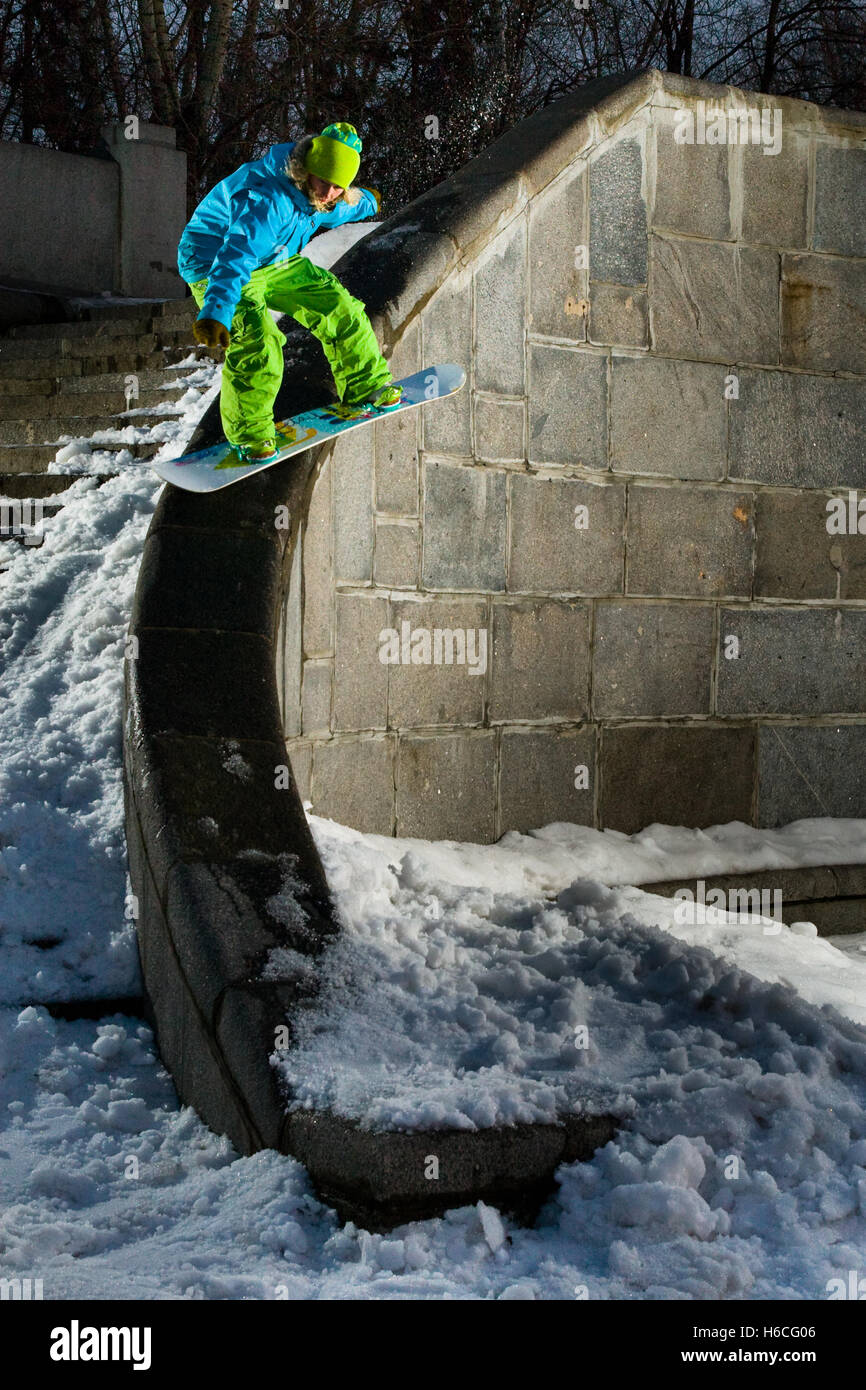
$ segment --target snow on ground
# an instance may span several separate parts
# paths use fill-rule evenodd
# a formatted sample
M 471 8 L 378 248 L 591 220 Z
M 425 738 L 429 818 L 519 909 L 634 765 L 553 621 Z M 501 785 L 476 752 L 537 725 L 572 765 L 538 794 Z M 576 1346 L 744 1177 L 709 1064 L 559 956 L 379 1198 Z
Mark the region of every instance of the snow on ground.
M 317 842 L 346 930 L 321 962 L 322 993 L 316 1007 L 302 1014 L 298 1048 L 274 1058 L 300 1105 L 333 1108 L 374 1128 L 476 1127 L 520 1121 L 554 1121 L 558 1112 L 577 1109 L 589 1082 L 614 1095 L 640 1076 L 654 1076 L 666 1058 L 646 1043 L 634 1011 L 657 975 L 678 1021 L 652 1025 L 652 1033 L 678 1028 L 707 1007 L 703 992 L 747 971 L 756 978 L 782 987 L 796 1013 L 803 999 L 839 1012 L 833 1025 L 866 1024 L 866 961 L 839 952 L 803 923 L 795 930 L 769 919 L 718 912 L 706 924 L 677 922 L 677 902 L 629 888 L 612 889 L 585 877 L 581 856 L 575 855 L 554 900 L 494 888 L 487 847 L 435 845 L 370 836 L 313 817 Z M 716 973 L 702 991 L 689 982 L 691 973 L 710 951 Z M 279 951 L 269 976 L 291 976 L 292 961 Z M 530 871 L 533 837 L 524 837 L 524 871 Z M 474 850 L 481 869 L 467 887 Z
M 700 831 L 654 825 L 635 837 L 558 824 L 490 846 L 388 840 L 311 819 L 347 931 L 327 956 L 323 993 L 297 1054 L 281 1059 L 308 1101 L 326 1098 L 373 1123 L 484 1124 L 508 1116 L 549 1116 L 596 1087 L 623 1121 L 618 1136 L 588 1163 L 568 1165 L 536 1229 L 524 1230 L 480 1204 L 379 1237 L 345 1227 L 314 1196 L 302 1165 L 271 1152 L 243 1159 L 179 1104 L 146 1027 L 136 1018 L 65 1022 L 48 1015 L 48 1000 L 137 993 L 140 986 L 132 925 L 126 916 L 119 715 L 124 643 L 141 546 L 162 483 L 130 455 L 120 476 L 99 487 L 85 477 L 70 487 L 41 547 L 4 547 L 0 600 L 0 1276 L 43 1278 L 45 1298 L 575 1298 L 639 1298 L 825 1299 L 828 1280 L 866 1269 L 866 936 L 820 941 L 809 931 L 728 916 L 702 926 L 676 922 L 672 903 L 632 887 L 661 878 L 865 860 L 864 821 L 808 821 L 773 832 L 733 824 Z M 219 383 L 216 369 L 190 361 L 182 415 L 166 425 L 164 458 L 180 450 Z M 331 265 L 366 224 L 315 240 L 310 254 Z M 57 468 L 99 467 L 92 441 L 71 441 Z
M 525 834 L 509 831 L 495 845 L 483 846 L 405 840 L 400 842 L 411 849 L 413 861 L 422 873 L 444 875 L 452 884 L 481 884 L 518 893 L 556 893 L 572 880 L 575 861 L 580 863 L 586 877 L 608 885 L 660 882 L 665 880 L 805 866 L 866 862 L 866 819 L 804 819 L 777 829 L 754 828 L 738 821 L 702 829 L 653 824 L 632 836 L 615 830 L 598 831 L 582 825 L 553 823 Z M 371 843 L 394 852 L 395 840 L 369 837 Z
M 59 1024 L 40 1009 L 0 1010 L 0 1052 L 6 1120 L 0 1136 L 0 1268 L 4 1277 L 42 1278 L 45 1298 L 573 1298 L 580 1288 L 592 1299 L 826 1299 L 829 1281 L 863 1269 L 866 1258 L 866 1058 L 862 1030 L 821 1015 L 788 991 L 764 985 L 697 948 L 682 956 L 671 937 L 643 932 L 622 921 L 577 943 L 584 990 L 598 1002 L 599 1050 L 607 1057 L 613 1043 L 649 1064 L 636 1076 L 624 1130 L 591 1161 L 562 1167 L 560 1186 L 535 1229 L 524 1229 L 479 1203 L 381 1236 L 338 1226 L 333 1214 L 315 1199 L 301 1164 L 271 1152 L 242 1159 L 177 1104 L 169 1079 L 156 1061 L 148 1029 L 132 1019 Z M 693 996 L 712 998 L 709 1009 L 696 1010 Z
M 120 706 L 126 633 L 144 538 L 162 483 L 144 462 L 136 461 L 99 488 L 93 478 L 82 478 L 63 493 L 61 510 L 41 522 L 46 536 L 41 547 L 5 545 L 0 580 L 0 920 L 0 1003 L 136 993 L 140 987 L 133 923 L 125 917 L 126 875 L 120 752 Z M 197 366 L 165 457 L 171 457 L 191 435 L 204 406 L 218 392 L 217 368 Z

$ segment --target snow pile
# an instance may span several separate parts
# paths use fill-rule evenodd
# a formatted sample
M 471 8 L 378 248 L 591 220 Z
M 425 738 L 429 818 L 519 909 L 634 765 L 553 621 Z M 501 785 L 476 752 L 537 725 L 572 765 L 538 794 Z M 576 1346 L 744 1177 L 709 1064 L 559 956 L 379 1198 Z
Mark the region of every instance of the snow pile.
M 143 542 L 162 483 L 145 462 L 133 461 L 133 466 L 101 485 L 85 477 L 63 492 L 61 509 L 43 521 L 45 537 L 42 547 L 5 546 L 0 631 L 3 665 L 0 674 L 0 947 L 3 963 L 0 998 L 5 1003 L 137 993 L 140 988 L 133 924 L 126 907 L 120 715 L 127 628 Z M 218 368 L 199 367 L 164 457 L 171 457 L 188 441 L 205 406 L 218 390 Z
M 0 1140 L 0 1263 L 4 1276 L 43 1278 L 45 1298 L 464 1298 L 827 1299 L 830 1279 L 846 1279 L 866 1261 L 866 1037 L 856 1026 L 820 1013 L 785 989 L 760 983 L 699 948 L 684 949 L 670 937 L 623 922 L 579 943 L 586 990 L 600 1002 L 592 1026 L 604 1064 L 615 1046 L 638 1065 L 623 1130 L 590 1161 L 560 1168 L 560 1184 L 535 1229 L 522 1229 L 481 1202 L 380 1236 L 338 1225 L 333 1213 L 316 1200 L 301 1164 L 270 1151 L 243 1159 L 178 1104 L 169 1079 L 156 1060 L 149 1031 L 136 1020 L 58 1023 L 42 1009 L 0 1010 L 0 1106 L 6 1118 Z
M 393 861 L 396 854 L 410 851 L 420 873 L 432 879 L 442 877 L 456 886 L 481 886 L 522 895 L 553 896 L 580 876 L 607 885 L 646 883 L 807 866 L 866 862 L 866 819 L 804 819 L 777 829 L 755 828 L 739 821 L 700 829 L 652 824 L 634 835 L 567 823 L 553 823 L 525 834 L 510 830 L 494 845 L 461 844 L 449 841 L 432 842 L 367 835 L 364 841 Z
M 321 994 L 296 1023 L 296 1047 L 274 1058 L 296 1106 L 331 1108 L 372 1128 L 482 1127 L 519 1121 L 550 1122 L 594 1095 L 622 1100 L 671 1060 L 648 1039 L 693 1028 L 720 1013 L 716 1040 L 702 1062 L 724 1075 L 724 1052 L 734 1037 L 727 1016 L 738 1013 L 745 972 L 781 988 L 766 992 L 784 1030 L 787 1014 L 798 1017 L 803 1000 L 831 1007 L 825 1026 L 831 1036 L 850 1019 L 866 1025 L 866 961 L 838 951 L 829 942 L 761 917 L 748 919 L 724 912 L 704 926 L 677 923 L 675 900 L 576 878 L 550 901 L 491 888 L 484 847 L 430 844 L 422 854 L 417 841 L 386 840 L 313 818 L 314 831 L 345 931 L 320 960 Z M 467 885 L 474 849 L 480 858 L 476 883 Z M 681 1071 L 687 1054 L 671 1042 Z M 643 1012 L 642 1005 L 655 994 L 656 1004 Z M 533 873 L 529 856 L 523 874 Z

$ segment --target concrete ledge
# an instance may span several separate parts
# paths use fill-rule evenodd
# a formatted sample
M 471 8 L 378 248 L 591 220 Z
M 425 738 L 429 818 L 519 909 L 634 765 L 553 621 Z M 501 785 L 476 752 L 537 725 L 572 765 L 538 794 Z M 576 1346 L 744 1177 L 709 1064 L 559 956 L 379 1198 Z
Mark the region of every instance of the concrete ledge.
M 270 1146 L 304 1160 L 320 1195 L 346 1217 L 379 1230 L 484 1198 L 530 1220 L 552 1189 L 558 1164 L 587 1157 L 613 1134 L 616 1122 L 599 1102 L 555 1125 L 525 1125 L 474 1132 L 370 1133 L 337 1115 L 289 1111 L 270 1058 L 291 1015 L 315 994 L 315 971 L 290 984 L 262 979 L 271 950 L 287 947 L 314 960 L 339 929 L 324 874 L 294 782 L 278 791 L 274 769 L 287 763 L 277 695 L 276 640 L 300 527 L 306 518 L 321 454 L 311 450 L 236 487 L 206 497 L 165 488 L 146 539 L 130 629 L 138 644 L 127 664 L 124 706 L 124 781 L 130 873 L 138 904 L 138 933 L 144 980 L 161 1054 L 182 1099 L 245 1154 Z M 293 366 L 284 378 L 277 409 L 285 415 L 333 398 L 328 370 L 317 343 L 292 324 L 286 351 Z M 215 402 L 190 443 L 190 451 L 222 436 Z M 296 904 L 287 921 L 274 914 L 274 899 L 290 884 Z M 425 1178 L 425 1158 L 439 1157 L 439 1181 Z M 407 282 L 414 263 L 409 249 L 397 259 Z M 288 507 L 290 529 L 275 526 L 276 508 Z
M 0 333 L 14 326 L 45 322 L 50 323 L 64 322 L 71 317 L 67 310 L 64 300 L 55 293 L 28 288 L 9 285 L 0 285 Z
M 560 1125 L 522 1124 L 479 1131 L 436 1130 L 420 1133 L 368 1132 L 335 1117 L 298 1112 L 286 1117 L 282 1148 L 298 1156 L 315 1175 L 320 1195 L 343 1217 L 380 1232 L 396 1225 L 440 1214 L 449 1209 L 481 1199 L 522 1221 L 531 1223 L 554 1190 L 554 1173 L 559 1164 L 587 1160 L 615 1135 L 617 1122 L 609 1115 L 570 1116 Z M 436 1160 L 435 1177 L 430 1177 L 431 1159 Z
M 558 1163 L 589 1155 L 612 1135 L 615 1121 L 603 1115 L 572 1116 L 561 1126 L 520 1126 L 477 1133 L 369 1134 L 337 1116 L 306 1112 L 289 1115 L 269 1060 L 279 1028 L 309 996 L 302 988 L 260 979 L 271 949 L 285 946 L 314 958 L 338 929 L 321 864 L 296 789 L 276 790 L 273 770 L 286 761 L 276 694 L 273 631 L 297 530 L 296 520 L 288 536 L 274 527 L 274 506 L 288 504 L 293 519 L 303 515 L 317 461 L 310 452 L 236 489 L 204 498 L 166 488 L 153 519 L 141 567 L 130 633 L 138 642 L 137 656 L 126 665 L 124 777 L 130 872 L 139 903 L 138 929 L 143 971 L 163 1059 L 175 1080 L 180 1097 L 246 1154 L 270 1146 L 304 1160 L 320 1192 L 341 1214 L 379 1230 L 483 1197 L 529 1218 L 550 1192 Z M 274 917 L 269 907 L 289 877 L 296 885 L 297 913 L 288 924 Z M 424 1158 L 439 1155 L 441 1178 L 433 1184 L 424 1177 Z M 289 384 L 300 404 L 309 395 L 302 379 Z

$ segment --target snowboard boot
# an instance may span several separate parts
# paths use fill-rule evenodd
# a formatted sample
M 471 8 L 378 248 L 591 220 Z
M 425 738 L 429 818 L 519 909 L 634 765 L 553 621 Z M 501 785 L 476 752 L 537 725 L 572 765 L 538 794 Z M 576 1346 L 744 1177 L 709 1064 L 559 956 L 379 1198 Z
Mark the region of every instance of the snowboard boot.
M 379 387 L 358 401 L 344 401 L 338 405 L 330 407 L 332 413 L 338 414 L 343 418 L 352 418 L 364 412 L 365 407 L 372 407 L 378 410 L 387 410 L 392 409 L 399 404 L 402 398 L 402 387 L 392 382 Z
M 278 457 L 279 449 L 275 444 L 254 445 L 248 446 L 231 444 L 232 449 L 243 463 L 259 463 L 271 461 Z
M 391 383 L 373 393 L 367 402 L 377 409 L 384 410 L 391 409 L 400 403 L 402 396 L 402 386 Z

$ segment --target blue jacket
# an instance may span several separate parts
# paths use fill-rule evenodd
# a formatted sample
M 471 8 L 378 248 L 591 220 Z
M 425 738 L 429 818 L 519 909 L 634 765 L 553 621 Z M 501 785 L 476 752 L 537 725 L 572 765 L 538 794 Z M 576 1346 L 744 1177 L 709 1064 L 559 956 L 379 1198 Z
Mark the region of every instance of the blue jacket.
M 374 194 L 364 189 L 359 202 L 352 207 L 341 201 L 330 211 L 318 213 L 283 170 L 295 141 L 273 146 L 263 158 L 244 164 L 217 185 L 202 200 L 184 230 L 178 248 L 178 269 L 188 283 L 207 278 L 209 283 L 199 317 L 214 319 L 230 328 L 240 294 L 253 271 L 280 258 L 297 255 L 318 230 L 374 216 L 378 210 Z

